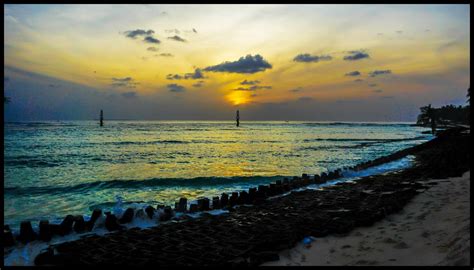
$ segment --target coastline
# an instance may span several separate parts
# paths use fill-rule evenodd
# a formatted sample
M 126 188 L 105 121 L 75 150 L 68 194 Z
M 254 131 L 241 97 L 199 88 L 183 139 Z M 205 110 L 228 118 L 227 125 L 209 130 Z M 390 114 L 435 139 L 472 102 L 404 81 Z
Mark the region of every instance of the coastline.
M 388 216 L 369 227 L 356 228 L 345 236 L 329 236 L 315 239 L 308 248 L 301 241 L 294 248 L 280 252 L 280 260 L 262 264 L 262 266 L 341 266 L 345 265 L 358 266 L 385 265 L 390 266 L 426 266 L 430 265 L 449 266 L 470 266 L 470 172 L 465 172 L 462 177 L 453 177 L 446 179 L 434 179 L 426 182 L 433 186 L 417 196 L 399 212 Z
M 443 177 L 457 175 L 468 167 L 469 154 L 465 153 L 469 142 L 466 137 L 455 132 L 449 132 L 445 135 L 431 141 L 358 166 L 360 169 L 372 167 L 414 153 L 419 163 L 414 167 L 400 172 L 365 177 L 352 183 L 342 183 L 319 190 L 307 190 L 299 192 L 292 192 L 286 196 L 265 201 L 258 205 L 247 205 L 231 209 L 229 214 L 218 216 L 205 215 L 198 219 L 190 219 L 184 215 L 181 219 L 146 230 L 132 229 L 109 234 L 101 237 L 91 236 L 78 240 L 56 245 L 39 255 L 34 262 L 38 265 L 87 264 L 118 264 L 203 265 L 258 265 L 264 262 L 278 259 L 278 252 L 292 247 L 308 235 L 322 236 L 346 233 L 359 226 L 367 226 L 389 214 L 400 210 L 413 197 L 427 187 L 422 183 L 424 179 L 436 176 Z

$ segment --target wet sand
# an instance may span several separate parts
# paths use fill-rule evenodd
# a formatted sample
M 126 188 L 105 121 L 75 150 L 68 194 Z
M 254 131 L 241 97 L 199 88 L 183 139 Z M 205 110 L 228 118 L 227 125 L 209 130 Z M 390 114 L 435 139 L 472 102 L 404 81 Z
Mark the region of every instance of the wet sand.
M 445 265 L 466 266 L 470 264 L 470 172 L 466 172 L 462 177 L 431 180 L 425 183 L 432 183 L 433 186 L 417 196 L 398 213 L 390 215 L 370 227 L 357 228 L 345 236 L 340 237 L 332 236 L 314 239 L 309 248 L 301 242 L 291 249 L 280 252 L 280 260 L 263 264 L 265 266 L 344 265 L 387 265 L 402 266 Z

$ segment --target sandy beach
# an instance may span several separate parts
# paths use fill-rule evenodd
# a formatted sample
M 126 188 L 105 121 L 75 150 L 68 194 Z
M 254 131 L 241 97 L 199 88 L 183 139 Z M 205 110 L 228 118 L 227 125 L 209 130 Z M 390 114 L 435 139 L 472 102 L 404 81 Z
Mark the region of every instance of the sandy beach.
M 468 171 L 461 177 L 430 180 L 426 183 L 432 183 L 430 188 L 418 195 L 399 212 L 391 215 L 369 227 L 356 228 L 346 236 L 331 236 L 320 238 L 313 238 L 312 244 L 308 248 L 301 242 L 291 249 L 280 253 L 280 260 L 266 263 L 262 266 L 339 265 L 386 265 L 401 266 L 446 265 L 465 266 L 470 265 L 470 172 Z

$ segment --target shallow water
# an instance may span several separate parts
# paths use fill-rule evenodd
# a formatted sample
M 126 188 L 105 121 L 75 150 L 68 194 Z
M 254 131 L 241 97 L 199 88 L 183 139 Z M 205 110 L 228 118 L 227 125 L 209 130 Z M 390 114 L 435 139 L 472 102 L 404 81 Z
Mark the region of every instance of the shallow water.
M 119 197 L 126 205 L 132 203 L 173 205 L 178 198 L 184 196 L 192 200 L 200 196 L 212 197 L 222 193 L 248 188 L 260 184 L 272 182 L 285 176 L 320 173 L 380 157 L 431 139 L 431 135 L 421 134 L 427 129 L 411 126 L 406 123 L 331 123 L 309 122 L 242 122 L 238 129 L 233 122 L 135 121 L 107 121 L 102 129 L 95 121 L 72 121 L 68 122 L 38 122 L 6 123 L 4 134 L 4 212 L 5 224 L 10 224 L 14 230 L 23 219 L 36 222 L 41 219 L 60 220 L 67 214 L 89 214 L 94 207 L 112 209 Z

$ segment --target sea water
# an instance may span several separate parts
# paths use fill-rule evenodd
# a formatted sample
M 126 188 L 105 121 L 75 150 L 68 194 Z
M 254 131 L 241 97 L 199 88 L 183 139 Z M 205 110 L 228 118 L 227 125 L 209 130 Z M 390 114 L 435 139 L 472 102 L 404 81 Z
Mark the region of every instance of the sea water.
M 172 206 L 181 197 L 186 197 L 191 201 L 201 196 L 210 197 L 259 185 L 269 183 L 287 176 L 300 176 L 303 172 L 312 175 L 374 159 L 429 140 L 433 137 L 422 133 L 426 128 L 415 127 L 408 123 L 272 122 L 242 122 L 239 128 L 233 122 L 205 121 L 107 121 L 101 128 L 96 121 L 44 122 L 4 123 L 4 224 L 9 224 L 15 232 L 22 220 L 31 220 L 35 225 L 41 218 L 59 222 L 67 214 L 88 216 L 94 208 L 100 208 L 118 213 L 128 206 L 138 206 L 163 204 Z M 406 166 L 406 160 L 396 166 Z M 372 174 L 379 172 L 375 170 L 366 172 Z M 347 177 L 356 177 L 347 172 Z

